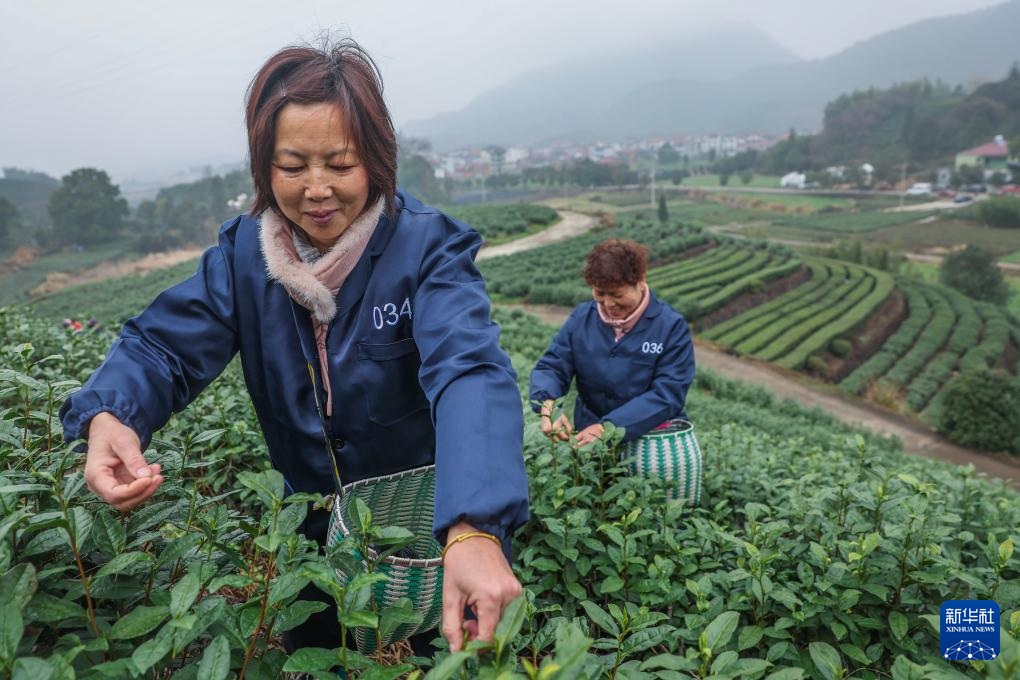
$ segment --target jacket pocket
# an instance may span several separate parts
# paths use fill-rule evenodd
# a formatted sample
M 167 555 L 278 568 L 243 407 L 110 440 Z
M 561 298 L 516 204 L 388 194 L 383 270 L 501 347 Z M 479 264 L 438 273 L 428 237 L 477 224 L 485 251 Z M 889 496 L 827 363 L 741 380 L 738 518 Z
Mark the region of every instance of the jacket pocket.
M 360 379 L 363 383 L 369 420 L 378 425 L 385 426 L 393 425 L 429 407 L 429 405 L 418 379 L 420 360 L 417 346 L 411 337 L 396 342 L 383 344 L 357 343 Z

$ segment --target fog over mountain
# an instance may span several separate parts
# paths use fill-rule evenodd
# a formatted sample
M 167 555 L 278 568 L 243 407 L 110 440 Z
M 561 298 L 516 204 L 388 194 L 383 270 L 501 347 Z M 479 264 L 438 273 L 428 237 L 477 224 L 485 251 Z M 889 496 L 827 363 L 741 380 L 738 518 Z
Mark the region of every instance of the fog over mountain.
M 676 133 L 720 133 L 783 132 L 791 127 L 811 130 L 820 126 L 825 103 L 845 92 L 923 78 L 964 85 L 1003 77 L 1012 63 L 1020 59 L 1020 43 L 1015 32 L 1020 24 L 1020 0 L 964 15 L 925 20 L 866 40 L 828 58 L 802 61 L 748 25 L 725 27 L 671 44 L 657 44 L 630 58 L 602 53 L 518 77 L 484 94 L 459 111 L 404 125 L 405 133 L 430 138 L 438 148 L 490 143 L 531 144 L 562 138 L 589 140 Z
M 795 70 L 806 59 L 827 60 L 853 43 L 923 19 L 995 6 L 1003 0 L 816 0 L 632 0 L 558 0 L 542 3 L 480 3 L 469 0 L 433 0 L 425 4 L 385 0 L 290 0 L 285 4 L 247 0 L 178 0 L 166 2 L 48 0 L 0 3 L 0 167 L 34 168 L 58 177 L 77 167 L 106 168 L 120 183 L 182 181 L 202 170 L 243 163 L 246 151 L 243 111 L 244 91 L 254 72 L 271 53 L 285 45 L 316 41 L 321 32 L 353 36 L 380 65 L 393 118 L 399 130 L 434 135 L 442 145 L 473 142 L 528 142 L 565 134 L 609 136 L 648 129 L 678 132 L 739 126 L 779 128 L 818 120 L 824 99 L 857 81 L 820 73 L 809 97 L 784 91 L 769 78 L 816 77 L 812 69 Z M 1004 67 L 996 54 L 989 70 L 975 71 L 971 56 L 959 57 L 958 71 L 942 75 L 963 80 L 987 73 L 1000 77 Z M 895 60 L 873 63 L 854 59 L 866 76 L 881 80 L 896 72 Z M 974 51 L 947 36 L 934 40 L 940 58 Z M 1002 30 L 1018 23 L 1007 16 L 982 50 L 1000 46 Z M 783 99 L 775 106 L 765 97 L 735 98 L 734 87 Z M 752 69 L 763 69 L 762 79 L 740 80 Z

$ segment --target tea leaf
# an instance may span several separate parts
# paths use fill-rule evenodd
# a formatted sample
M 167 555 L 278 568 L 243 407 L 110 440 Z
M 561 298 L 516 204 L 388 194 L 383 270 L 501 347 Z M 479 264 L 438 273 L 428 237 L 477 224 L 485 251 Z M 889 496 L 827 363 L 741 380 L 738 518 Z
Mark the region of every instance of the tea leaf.
M 620 630 L 618 626 L 611 616 L 604 610 L 594 603 L 589 601 L 583 601 L 581 604 L 591 621 L 608 634 L 615 638 L 620 635 Z
M 6 666 L 10 666 L 13 662 L 24 631 L 24 624 L 20 610 L 12 604 L 8 604 L 0 608 L 0 658 Z
M 811 642 L 809 645 L 810 656 L 816 667 L 826 680 L 837 680 L 840 676 L 843 668 L 841 660 L 837 651 L 830 645 L 824 642 Z
M 735 631 L 739 621 L 739 613 L 732 611 L 727 611 L 719 615 L 706 627 L 705 632 L 707 642 L 709 647 L 713 650 L 717 650 L 727 644 Z
M 0 607 L 11 604 L 20 610 L 26 605 L 36 591 L 38 583 L 35 567 L 30 563 L 23 563 L 15 566 L 6 572 L 0 579 Z
M 189 573 L 184 576 L 178 582 L 171 590 L 171 596 L 169 610 L 173 617 L 182 617 L 190 608 L 199 594 L 201 587 L 201 583 L 198 576 L 193 573 Z
M 110 639 L 130 639 L 149 633 L 161 624 L 169 616 L 169 608 L 165 606 L 140 606 L 134 608 L 114 623 L 109 634 Z
M 329 670 L 340 663 L 340 656 L 337 650 L 311 647 L 296 649 L 283 666 L 283 671 L 297 673 L 309 673 Z
M 198 676 L 204 680 L 222 680 L 228 677 L 231 665 L 230 644 L 224 635 L 217 635 L 205 650 L 198 668 Z

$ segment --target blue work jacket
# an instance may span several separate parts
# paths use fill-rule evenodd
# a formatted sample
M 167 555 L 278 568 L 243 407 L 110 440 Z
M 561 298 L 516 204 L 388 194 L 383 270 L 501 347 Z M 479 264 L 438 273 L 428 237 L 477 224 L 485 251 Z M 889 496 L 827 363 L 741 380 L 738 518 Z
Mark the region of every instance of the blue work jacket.
M 634 440 L 671 418 L 685 418 L 685 398 L 695 372 L 694 350 L 690 330 L 683 316 L 651 294 L 648 307 L 633 329 L 616 342 L 613 330 L 602 321 L 595 302 L 590 301 L 577 305 L 531 373 L 530 399 L 536 411 L 546 399 L 559 399 L 568 392 L 572 379 L 576 377 L 578 397 L 574 412 L 574 427 L 578 431 L 596 423 L 607 421 L 626 430 L 624 441 Z
M 436 463 L 437 479 L 434 526 L 441 541 L 448 527 L 462 519 L 505 539 L 528 518 L 528 489 L 522 454 L 523 416 L 514 371 L 499 343 L 499 327 L 492 322 L 484 282 L 472 261 L 482 242 L 478 232 L 398 191 L 393 214 L 384 212 L 364 253 L 337 295 L 337 312 L 328 329 L 327 345 L 333 407 L 327 426 L 343 483 Z M 316 402 L 324 403 L 324 392 L 312 382 L 321 380 L 310 312 L 292 300 L 282 284 L 268 279 L 257 219 L 243 215 L 221 227 L 218 245 L 205 252 L 195 276 L 161 294 L 143 313 L 126 323 L 105 361 L 60 410 L 67 439 L 81 438 L 91 417 L 106 410 L 137 432 L 144 447 L 172 413 L 185 408 L 240 351 L 243 374 L 275 468 L 283 474 L 291 491 L 331 492 L 333 479 Z

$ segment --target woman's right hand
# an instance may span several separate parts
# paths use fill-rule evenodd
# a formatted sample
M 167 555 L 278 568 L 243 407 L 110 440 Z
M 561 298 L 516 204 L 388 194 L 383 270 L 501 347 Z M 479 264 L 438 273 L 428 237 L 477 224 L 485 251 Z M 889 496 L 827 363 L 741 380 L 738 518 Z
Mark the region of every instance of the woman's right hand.
M 543 415 L 541 419 L 541 427 L 544 435 L 551 439 L 562 441 L 568 441 L 573 432 L 573 428 L 570 422 L 565 415 L 560 415 L 556 421 L 552 421 L 551 416 Z
M 129 511 L 153 495 L 163 481 L 160 464 L 148 464 L 141 452 L 140 441 L 135 431 L 124 425 L 112 414 L 104 412 L 96 415 L 89 424 L 88 437 L 88 449 L 84 473 L 85 480 L 89 489 L 120 511 Z

